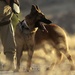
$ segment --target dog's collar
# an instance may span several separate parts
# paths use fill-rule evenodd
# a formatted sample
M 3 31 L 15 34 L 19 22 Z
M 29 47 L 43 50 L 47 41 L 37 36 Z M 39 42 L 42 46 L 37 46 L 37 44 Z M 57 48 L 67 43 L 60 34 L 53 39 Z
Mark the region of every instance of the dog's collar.
M 23 29 L 27 29 L 30 30 L 30 29 L 25 20 L 24 20 L 20 22 L 19 25 L 20 30 L 23 31 Z
M 30 29 L 28 25 L 24 19 L 23 22 L 24 23 L 26 28 Z
M 19 23 L 19 27 L 20 31 L 24 33 L 27 34 L 32 34 L 36 32 L 38 28 L 36 28 L 33 30 L 30 29 L 25 20 L 24 20 Z M 24 31 L 25 31 L 26 32 L 24 32 Z

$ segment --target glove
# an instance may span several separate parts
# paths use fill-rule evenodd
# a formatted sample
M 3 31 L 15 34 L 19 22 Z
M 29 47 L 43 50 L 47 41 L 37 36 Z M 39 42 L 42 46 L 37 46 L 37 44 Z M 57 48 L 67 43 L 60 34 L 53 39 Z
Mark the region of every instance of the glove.
M 20 13 L 20 9 L 18 5 L 15 3 L 13 3 L 13 5 L 12 9 L 15 14 L 16 14 Z
M 20 13 L 20 5 L 18 0 L 10 0 L 10 5 L 12 9 L 12 11 L 16 14 Z
M 19 0 L 4 0 L 12 9 L 12 11 L 16 14 L 20 13 L 20 7 Z

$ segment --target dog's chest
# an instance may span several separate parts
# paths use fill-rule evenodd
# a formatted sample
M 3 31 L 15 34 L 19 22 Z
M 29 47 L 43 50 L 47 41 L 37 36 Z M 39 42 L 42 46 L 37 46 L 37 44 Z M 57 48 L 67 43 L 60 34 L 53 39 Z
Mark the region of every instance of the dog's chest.
M 24 38 L 24 41 L 27 43 L 33 42 L 34 40 L 35 34 L 23 34 Z
M 31 47 L 32 46 L 34 46 L 35 42 L 35 33 L 31 33 L 33 34 L 23 34 L 24 42 L 24 50 L 25 50 Z

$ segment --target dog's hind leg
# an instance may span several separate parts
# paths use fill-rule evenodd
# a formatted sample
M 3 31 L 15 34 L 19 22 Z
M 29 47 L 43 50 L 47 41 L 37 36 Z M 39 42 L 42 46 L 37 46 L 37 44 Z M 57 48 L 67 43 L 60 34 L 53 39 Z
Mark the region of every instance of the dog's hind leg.
M 61 63 L 63 57 L 61 52 L 59 50 L 55 49 L 55 55 L 56 55 L 54 63 L 51 64 L 50 68 L 53 69 L 54 69 L 55 66 Z
M 64 48 L 61 52 L 65 55 L 70 62 L 73 62 L 72 58 L 69 52 L 70 51 L 68 51 L 65 49 Z
M 57 60 L 56 60 L 55 64 L 60 64 L 62 60 L 63 56 L 62 54 L 59 50 L 55 50 L 56 56 L 57 56 Z
M 74 70 L 75 69 L 74 62 L 71 55 L 70 56 L 69 47 L 67 42 L 67 38 L 65 36 L 64 46 L 62 50 L 61 51 L 67 58 L 69 61 L 71 65 L 71 69 Z
M 66 49 L 62 50 L 62 53 L 66 56 L 69 61 L 71 66 L 71 70 L 74 70 L 75 69 L 74 62 L 72 58 L 72 57 L 67 49 L 65 50 Z
M 27 71 L 29 72 L 31 65 L 32 58 L 34 50 L 33 49 L 33 45 L 28 51 L 28 56 L 27 67 Z

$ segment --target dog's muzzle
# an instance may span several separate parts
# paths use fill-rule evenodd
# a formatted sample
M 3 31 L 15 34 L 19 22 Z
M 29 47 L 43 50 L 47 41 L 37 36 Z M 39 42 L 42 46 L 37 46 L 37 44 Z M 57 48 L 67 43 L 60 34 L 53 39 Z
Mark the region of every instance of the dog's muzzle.
M 43 18 L 39 20 L 35 23 L 35 26 L 39 28 L 40 30 L 48 32 L 46 28 L 41 22 L 48 24 L 53 23 L 51 21 L 45 18 Z
M 49 24 L 53 22 L 45 18 L 41 18 L 43 19 L 38 20 L 38 22 L 43 22 L 47 24 Z

